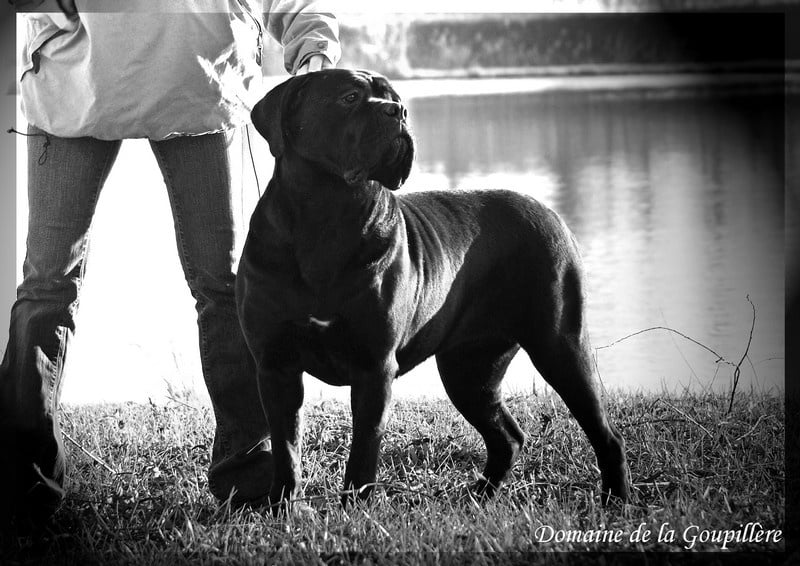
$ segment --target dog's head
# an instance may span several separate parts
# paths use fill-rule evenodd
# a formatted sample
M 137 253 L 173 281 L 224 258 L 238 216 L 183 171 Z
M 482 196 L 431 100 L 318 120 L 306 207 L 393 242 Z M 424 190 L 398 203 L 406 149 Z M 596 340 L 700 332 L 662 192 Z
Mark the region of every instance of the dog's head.
M 324 170 L 341 178 L 350 186 L 357 187 L 372 179 L 393 190 L 399 188 L 409 175 L 414 155 L 414 142 L 406 122 L 407 111 L 386 78 L 370 72 L 339 69 L 327 69 L 289 79 L 273 89 L 255 105 L 250 116 L 258 132 L 268 141 L 271 153 L 278 159 L 292 152 L 312 162 Z

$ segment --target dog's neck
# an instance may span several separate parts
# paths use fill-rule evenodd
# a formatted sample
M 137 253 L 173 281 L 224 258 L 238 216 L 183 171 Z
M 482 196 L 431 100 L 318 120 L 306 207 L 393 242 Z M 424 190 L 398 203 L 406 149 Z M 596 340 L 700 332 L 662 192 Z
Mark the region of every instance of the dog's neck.
M 395 196 L 378 182 L 368 181 L 361 186 L 350 186 L 341 178 L 294 154 L 286 154 L 277 158 L 268 196 L 269 202 L 265 212 L 272 218 L 270 223 L 277 232 L 276 236 L 293 247 L 308 265 L 300 266 L 302 271 L 317 274 L 314 279 L 333 272 L 348 264 L 360 265 L 375 264 L 385 255 L 390 253 L 391 232 L 397 229 L 400 212 Z
M 378 205 L 394 206 L 394 196 L 377 181 L 366 181 L 358 185 L 350 185 L 344 180 L 339 172 L 331 172 L 326 168 L 293 152 L 288 152 L 276 160 L 275 169 L 273 174 L 274 184 L 281 193 L 280 197 L 284 205 L 289 205 L 299 216 L 298 220 L 307 220 L 302 223 L 320 226 L 330 223 L 340 224 L 346 220 L 353 220 L 352 216 L 363 217 L 365 211 L 371 211 Z M 356 223 L 364 227 L 379 220 L 370 216 L 363 221 Z

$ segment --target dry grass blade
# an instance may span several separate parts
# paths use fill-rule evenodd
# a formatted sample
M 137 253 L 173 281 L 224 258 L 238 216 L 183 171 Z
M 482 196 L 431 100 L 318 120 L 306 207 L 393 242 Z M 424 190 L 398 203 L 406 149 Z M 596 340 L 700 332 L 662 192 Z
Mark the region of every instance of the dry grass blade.
M 62 430 L 62 436 L 79 449 L 83 453 L 89 457 L 95 462 L 99 464 L 103 467 L 109 472 L 113 474 L 117 474 L 117 471 L 110 467 L 107 463 L 80 444 L 67 433 Z

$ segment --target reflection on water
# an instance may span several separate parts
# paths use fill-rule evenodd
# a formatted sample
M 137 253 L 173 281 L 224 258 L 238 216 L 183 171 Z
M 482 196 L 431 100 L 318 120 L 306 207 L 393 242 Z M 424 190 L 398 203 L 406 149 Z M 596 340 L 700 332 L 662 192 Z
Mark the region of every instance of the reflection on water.
M 629 334 L 657 326 L 667 326 L 693 338 L 728 360 L 739 362 L 747 344 L 752 318 L 748 295 L 757 309 L 750 359 L 743 364 L 743 383 L 770 386 L 783 383 L 784 329 L 783 100 L 765 96 L 730 99 L 708 97 L 652 98 L 630 94 L 603 98 L 591 93 L 425 98 L 411 101 L 410 115 L 419 143 L 418 165 L 409 182 L 409 188 L 508 188 L 527 192 L 558 210 L 581 242 L 588 276 L 589 323 L 594 346 L 606 345 Z M 606 385 L 647 389 L 729 385 L 731 370 L 707 350 L 668 331 L 650 331 L 597 353 L 600 370 Z M 521 368 L 513 380 L 522 387 L 529 388 L 529 368 Z

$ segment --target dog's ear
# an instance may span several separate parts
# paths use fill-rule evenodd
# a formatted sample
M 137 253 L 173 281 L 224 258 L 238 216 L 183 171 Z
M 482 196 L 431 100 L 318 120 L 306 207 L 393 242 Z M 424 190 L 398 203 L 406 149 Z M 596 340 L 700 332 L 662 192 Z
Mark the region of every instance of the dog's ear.
M 267 140 L 272 155 L 277 158 L 283 154 L 286 146 L 288 129 L 284 121 L 290 114 L 294 100 L 298 91 L 306 82 L 308 75 L 303 75 L 298 77 L 293 77 L 273 88 L 254 106 L 251 112 L 251 119 L 258 133 Z

